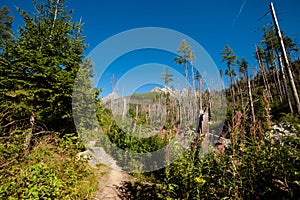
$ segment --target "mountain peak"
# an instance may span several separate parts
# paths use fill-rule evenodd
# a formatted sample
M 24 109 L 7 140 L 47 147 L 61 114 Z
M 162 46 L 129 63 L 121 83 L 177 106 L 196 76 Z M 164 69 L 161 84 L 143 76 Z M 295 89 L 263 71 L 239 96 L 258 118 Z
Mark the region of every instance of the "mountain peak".
M 119 97 L 118 93 L 114 92 L 113 92 L 109 94 L 101 100 L 105 103 L 111 101 L 115 99 L 118 99 Z
M 156 87 L 151 90 L 151 92 L 166 93 L 168 92 L 173 93 L 173 90 L 167 86 L 166 86 L 162 88 L 158 87 Z

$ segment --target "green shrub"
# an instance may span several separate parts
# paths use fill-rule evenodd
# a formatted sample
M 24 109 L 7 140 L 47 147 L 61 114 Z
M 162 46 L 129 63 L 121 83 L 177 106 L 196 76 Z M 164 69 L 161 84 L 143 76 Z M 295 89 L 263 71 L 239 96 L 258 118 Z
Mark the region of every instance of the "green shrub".
M 239 138 L 234 145 L 231 145 L 225 154 L 218 153 L 213 151 L 205 155 L 200 156 L 194 151 L 187 152 L 178 160 L 165 168 L 164 175 L 159 174 L 157 182 L 162 182 L 164 191 L 159 195 L 163 199 L 296 199 L 300 197 L 300 151 L 299 147 L 300 143 L 299 134 L 295 136 L 283 139 L 283 143 L 275 142 L 268 140 L 257 140 L 255 136 L 247 135 L 249 137 Z
M 12 163 L 1 169 L 0 170 L 0 199 L 86 199 L 90 197 L 97 186 L 96 172 L 89 167 L 87 163 L 79 160 L 74 156 L 75 148 L 72 148 L 70 140 L 64 140 L 64 139 L 58 143 L 67 148 L 61 148 L 53 144 L 41 141 L 32 149 L 28 155 L 17 159 Z M 23 147 L 16 144 L 10 146 L 6 142 L 6 147 L 9 147 L 5 151 L 1 147 L 1 153 L 3 152 L 7 155 L 11 155 L 15 158 L 14 154 L 22 155 L 21 151 L 16 151 L 13 149 Z M 57 139 L 58 142 L 61 139 Z

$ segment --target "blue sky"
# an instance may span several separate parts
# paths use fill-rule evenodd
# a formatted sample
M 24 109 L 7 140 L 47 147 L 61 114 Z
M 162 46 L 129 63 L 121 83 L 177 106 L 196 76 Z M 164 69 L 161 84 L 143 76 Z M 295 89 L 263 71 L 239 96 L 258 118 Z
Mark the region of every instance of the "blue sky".
M 215 0 L 187 0 L 183 1 L 173 0 L 110 0 L 87 0 L 83 1 L 69 0 L 67 3 L 68 7 L 74 9 L 73 19 L 77 21 L 82 17 L 84 33 L 87 42 L 89 46 L 85 53 L 87 55 L 101 42 L 114 35 L 130 29 L 144 27 L 161 27 L 175 30 L 187 35 L 197 41 L 207 52 L 211 56 L 218 68 L 224 68 L 225 64 L 221 62 L 221 51 L 227 43 L 230 45 L 239 58 L 245 57 L 251 66 L 258 66 L 253 56 L 254 49 L 254 45 L 258 43 L 262 36 L 262 26 L 269 24 L 272 20 L 271 15 L 266 16 L 261 21 L 257 20 L 269 10 L 269 0 L 229 0 L 225 1 Z M 285 30 L 286 34 L 291 37 L 300 40 L 300 1 L 296 0 L 273 0 L 275 8 L 279 15 L 281 29 Z M 14 11 L 13 4 L 31 12 L 33 11 L 32 1 L 28 0 L 2 0 L 3 4 L 8 6 L 14 12 L 15 18 L 15 27 L 22 22 L 16 11 Z M 110 82 L 109 78 L 110 74 L 107 74 L 107 78 L 99 87 L 105 87 L 105 93 L 109 93 L 111 87 L 109 87 Z M 122 64 L 124 68 L 129 69 L 134 66 L 126 58 Z M 109 73 L 114 73 L 118 76 L 122 70 L 109 71 Z M 144 56 L 139 57 L 139 65 L 143 63 L 142 59 L 147 57 L 145 53 Z M 160 61 L 167 64 L 164 59 L 171 58 L 167 56 Z M 153 62 L 159 62 L 156 56 Z M 152 62 L 147 58 L 145 62 Z

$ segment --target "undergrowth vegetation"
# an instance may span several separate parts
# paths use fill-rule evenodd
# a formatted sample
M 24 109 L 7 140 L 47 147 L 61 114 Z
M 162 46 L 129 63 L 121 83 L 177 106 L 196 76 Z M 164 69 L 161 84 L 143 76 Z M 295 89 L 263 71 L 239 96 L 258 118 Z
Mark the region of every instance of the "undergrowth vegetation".
M 23 135 L 15 136 L 13 140 L 7 139 L 1 142 L 0 155 L 1 164 L 0 173 L 0 198 L 3 199 L 86 199 L 90 198 L 97 187 L 97 172 L 89 166 L 86 162 L 80 160 L 75 156 L 77 151 L 82 150 L 82 145 L 74 135 L 68 135 L 63 138 L 60 138 L 55 135 L 49 135 L 46 137 L 39 138 L 29 153 L 25 155 L 22 146 Z
M 210 153 L 200 156 L 194 152 L 188 152 L 181 158 L 165 169 L 165 174 L 164 178 L 160 178 L 164 190 L 161 196 L 164 199 L 296 199 L 300 197 L 300 159 L 300 151 L 299 147 L 300 143 L 300 132 L 295 136 L 285 138 L 280 141 L 275 141 L 272 139 L 261 139 L 250 133 L 244 137 L 238 137 L 235 143 L 230 144 L 224 154 L 212 151 Z
M 279 44 L 274 30 L 265 28 L 262 46 L 255 51 L 261 70 L 249 77 L 248 65 L 244 58 L 239 61 L 228 44 L 222 52 L 223 58 L 227 65 L 226 74 L 230 81 L 229 88 L 220 91 L 227 94 L 226 98 L 216 98 L 218 105 L 227 103 L 227 112 L 223 130 L 219 139 L 219 144 L 210 145 L 211 150 L 203 154 L 200 143 L 209 134 L 209 128 L 218 127 L 223 119 L 208 123 L 212 115 L 217 115 L 218 107 L 212 109 L 211 98 L 213 91 L 202 87 L 201 72 L 197 72 L 198 87 L 186 88 L 188 95 L 196 93 L 178 104 L 170 96 L 170 91 L 162 94 L 155 92 L 134 95 L 137 101 L 128 105 L 128 109 L 122 109 L 122 115 L 114 119 L 113 112 L 102 103 L 99 97 L 100 91 L 93 86 L 93 63 L 83 55 L 86 47 L 81 28 L 82 22 L 73 22 L 70 10 L 65 5 L 65 0 L 49 0 L 44 3 L 34 2 L 36 13 L 31 16 L 28 12 L 18 9 L 25 25 L 19 27 L 18 34 L 14 34 L 12 30 L 13 17 L 5 6 L 0 9 L 0 141 L 0 199 L 91 199 L 97 190 L 99 174 L 89 166 L 86 160 L 81 160 L 75 155 L 86 150 L 85 142 L 94 141 L 96 147 L 101 146 L 126 170 L 133 170 L 132 174 L 138 179 L 134 182 L 128 182 L 121 186 L 125 199 L 296 199 L 300 199 L 300 104 L 296 112 L 296 100 L 284 96 L 296 96 L 298 92 L 287 87 L 287 83 L 281 83 L 276 58 L 280 52 Z M 145 172 L 146 165 L 155 168 L 157 164 L 153 160 L 151 153 L 164 148 L 175 137 L 188 137 L 196 134 L 197 141 L 180 140 L 175 142 L 172 151 L 163 151 L 159 156 L 165 167 L 151 172 Z M 181 51 L 186 53 L 174 59 L 180 66 L 185 68 L 186 84 L 189 79 L 189 66 L 195 69 L 192 64 L 195 59 L 191 47 L 184 41 Z M 300 86 L 300 59 L 291 61 L 294 71 L 295 85 Z M 159 103 L 155 111 L 161 121 L 154 122 L 154 126 L 149 126 L 153 112 L 150 104 L 154 102 Z M 193 129 L 195 118 L 200 118 L 201 113 L 203 125 L 200 130 Z M 290 53 L 297 48 L 292 39 L 285 37 Z M 166 85 L 172 80 L 166 70 L 164 75 Z M 188 115 L 191 123 L 186 125 L 181 115 Z M 147 111 L 141 105 L 148 97 Z M 240 77 L 236 77 L 235 66 L 239 66 Z M 94 116 L 96 111 L 96 122 L 90 120 L 89 116 Z M 122 122 L 123 127 L 119 127 L 116 119 Z M 127 117 L 128 121 L 124 123 L 121 117 Z M 194 110 L 195 105 L 199 106 L 199 112 Z M 204 113 L 207 119 L 204 128 Z M 80 83 L 75 84 L 77 75 Z M 142 153 L 146 156 L 141 158 L 138 153 Z M 192 81 L 196 78 L 193 70 Z M 291 77 L 288 83 L 293 83 Z M 283 90 L 285 84 L 285 95 Z
M 263 199 L 296 199 L 300 197 L 300 148 L 299 115 L 282 115 L 280 120 L 285 122 L 285 128 L 295 134 L 287 137 L 276 138 L 271 134 L 277 134 L 272 130 L 264 130 L 263 128 L 249 129 L 246 120 L 236 125 L 234 131 L 231 135 L 230 143 L 225 147 L 225 152 L 218 151 L 217 149 L 212 149 L 207 153 L 200 153 L 202 149 L 188 151 L 183 154 L 179 159 L 162 169 L 152 172 L 137 174 L 136 175 L 140 180 L 134 183 L 125 183 L 124 187 L 129 190 L 130 194 L 128 198 L 155 199 Z M 133 143 L 129 140 L 122 140 L 123 147 L 130 146 L 133 148 L 141 148 L 147 146 L 144 151 L 151 149 L 152 142 L 141 144 Z M 114 136 L 117 138 L 123 135 L 119 132 L 115 132 Z M 251 130 L 263 130 L 263 133 L 250 131 Z M 110 140 L 116 144 L 120 144 L 115 140 Z M 171 152 L 175 155 L 180 152 Z
M 71 15 L 72 11 L 68 10 L 63 0 L 59 1 L 48 0 L 43 2 L 33 1 L 35 13 L 30 13 L 17 7 L 17 11 L 25 23 L 18 27 L 17 35 L 12 31 L 13 15 L 5 5 L 0 10 L 0 72 L 0 177 L 0 199 L 89 199 L 97 187 L 97 178 L 94 170 L 90 168 L 86 162 L 81 161 L 76 158 L 76 153 L 85 150 L 85 146 L 78 137 L 72 114 L 72 95 L 75 79 L 80 68 L 82 73 L 81 85 L 77 87 L 77 92 L 84 96 L 92 96 L 94 103 L 97 90 L 91 85 L 92 71 L 92 66 L 84 55 L 85 45 L 80 22 L 73 22 Z

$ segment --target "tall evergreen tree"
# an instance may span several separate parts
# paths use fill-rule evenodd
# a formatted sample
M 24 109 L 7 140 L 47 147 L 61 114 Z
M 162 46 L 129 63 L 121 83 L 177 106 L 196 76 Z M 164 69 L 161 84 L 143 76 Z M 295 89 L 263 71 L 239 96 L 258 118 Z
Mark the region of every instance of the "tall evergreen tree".
M 13 36 L 12 29 L 13 16 L 10 15 L 10 10 L 5 6 L 3 6 L 0 10 L 0 48 L 2 48 L 4 42 L 11 38 L 12 34 Z
M 246 58 L 242 58 L 239 62 L 238 60 L 239 71 L 241 75 L 242 80 L 244 80 L 248 78 L 248 64 L 246 60 L 244 59 Z
M 248 79 L 248 64 L 246 60 L 245 59 L 245 58 L 240 59 L 242 60 L 237 61 L 237 63 L 239 67 L 239 71 L 241 79 L 239 85 L 237 86 L 239 90 L 241 101 L 242 108 L 245 112 L 244 99 L 244 93 L 246 92 L 244 92 L 246 88 L 245 87 L 247 83 Z
M 67 129 L 70 131 L 75 131 L 72 116 L 72 94 L 75 77 L 84 57 L 83 54 L 85 47 L 81 29 L 82 24 L 71 21 L 71 15 L 72 11 L 67 11 L 63 0 L 49 0 L 45 3 L 40 3 L 34 2 L 36 13 L 31 17 L 27 11 L 19 9 L 25 23 L 25 25 L 19 29 L 19 35 L 12 45 L 5 49 L 4 55 L 9 65 L 4 66 L 5 75 L 7 79 L 2 81 L 1 85 L 6 85 L 4 90 L 7 97 L 11 103 L 17 110 L 19 118 L 27 116 L 33 111 L 38 119 L 52 129 Z
M 162 74 L 162 78 L 166 87 L 168 87 L 168 84 L 171 82 L 173 82 L 173 78 L 172 77 L 173 75 L 168 73 L 169 69 L 170 68 L 165 67 L 164 69 L 164 73 Z
M 260 56 L 268 68 L 268 72 L 273 75 L 273 81 L 277 91 L 279 98 L 280 101 L 282 101 L 283 95 L 284 92 L 286 94 L 289 105 L 291 105 L 291 103 L 288 96 L 288 90 L 286 89 L 286 85 L 285 81 L 284 74 L 290 74 L 286 72 L 283 71 L 288 69 L 288 67 L 286 66 L 281 66 L 285 63 L 279 61 L 280 54 L 281 50 L 281 46 L 277 37 L 277 36 L 273 26 L 269 29 L 267 29 L 267 27 L 263 27 L 263 31 L 264 33 L 263 37 L 262 42 L 264 48 L 262 52 L 264 53 Z M 284 36 L 284 32 L 282 30 L 281 32 L 288 59 L 291 63 L 291 56 L 290 56 L 293 52 L 297 51 L 297 46 L 293 40 L 287 36 Z M 280 66 L 281 78 L 284 82 L 284 86 L 280 81 L 278 65 Z M 297 93 L 293 92 L 295 99 L 299 99 L 296 97 Z M 292 77 L 294 76 L 289 76 L 290 81 L 288 81 L 291 85 L 291 77 L 294 78 Z M 290 107 L 291 113 L 294 110 Z M 276 60 L 278 60 L 278 64 L 277 65 Z
M 182 65 L 184 65 L 185 72 L 186 84 L 186 89 L 189 89 L 189 76 L 188 63 L 190 63 L 190 64 L 196 59 L 190 45 L 185 41 L 187 40 L 183 40 L 180 44 L 178 49 L 177 51 L 180 55 L 175 57 L 174 60 L 177 64 Z M 194 81 L 193 79 L 192 81 Z
M 234 79 L 236 75 L 236 73 L 234 69 L 234 65 L 235 67 L 236 65 L 237 56 L 234 53 L 230 46 L 227 44 L 224 49 L 223 49 L 221 53 L 222 55 L 222 61 L 225 61 L 226 63 L 226 69 L 225 74 L 228 76 L 229 80 L 231 94 L 232 100 L 232 101 L 235 105 L 235 91 L 233 83 L 234 83 Z
M 100 101 L 98 97 L 100 90 L 96 89 L 93 84 L 94 71 L 93 70 L 93 65 L 90 59 L 86 59 L 81 66 L 80 70 L 78 71 L 76 79 L 72 96 L 72 108 L 74 121 L 76 125 L 77 130 L 81 135 L 81 139 L 84 141 L 90 137 L 90 135 L 98 124 L 97 115 L 96 117 L 97 110 L 101 109 L 100 106 Z

